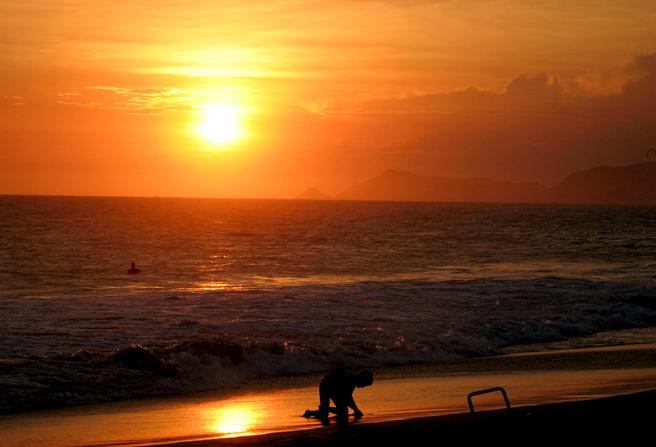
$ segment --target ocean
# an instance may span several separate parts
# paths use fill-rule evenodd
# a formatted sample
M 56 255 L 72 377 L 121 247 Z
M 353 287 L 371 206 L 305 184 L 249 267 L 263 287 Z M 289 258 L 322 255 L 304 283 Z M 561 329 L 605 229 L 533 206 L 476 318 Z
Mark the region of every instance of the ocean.
M 3 196 L 0 205 L 0 412 L 9 412 L 228 388 L 252 381 L 334 370 L 430 364 L 514 352 L 656 341 L 656 207 L 637 207 L 258 200 L 37 197 Z M 132 261 L 142 270 L 137 276 L 126 274 Z

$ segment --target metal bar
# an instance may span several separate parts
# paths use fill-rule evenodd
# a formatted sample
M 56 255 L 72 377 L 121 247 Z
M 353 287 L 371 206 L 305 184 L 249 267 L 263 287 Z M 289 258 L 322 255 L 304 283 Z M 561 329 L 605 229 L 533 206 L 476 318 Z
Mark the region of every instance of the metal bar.
M 473 392 L 468 395 L 467 400 L 470 411 L 473 415 L 475 412 L 472 397 L 480 395 L 495 392 L 500 392 L 502 395 L 507 409 L 509 413 L 511 409 L 510 401 L 507 394 L 504 388 L 500 387 L 493 387 L 491 388 L 485 389 Z

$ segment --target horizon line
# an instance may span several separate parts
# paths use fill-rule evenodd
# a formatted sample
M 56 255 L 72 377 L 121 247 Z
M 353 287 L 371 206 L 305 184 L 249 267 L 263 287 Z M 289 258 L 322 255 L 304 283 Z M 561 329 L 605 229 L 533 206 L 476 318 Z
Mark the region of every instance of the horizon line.
M 363 199 L 335 199 L 331 198 L 325 199 L 279 198 L 252 197 L 248 198 L 230 197 L 213 197 L 207 196 L 203 197 L 181 196 L 123 196 L 101 195 L 79 195 L 57 194 L 10 194 L 0 193 L 0 198 L 8 197 L 35 198 L 70 198 L 77 199 L 81 198 L 91 199 L 95 198 L 102 199 L 143 199 L 186 200 L 223 200 L 246 201 L 282 201 L 331 203 L 338 202 L 381 203 L 406 203 L 468 205 L 518 205 L 541 206 L 583 206 L 588 207 L 592 206 L 597 207 L 653 207 L 656 205 L 640 204 L 604 203 L 570 202 L 512 202 L 452 201 L 408 200 Z

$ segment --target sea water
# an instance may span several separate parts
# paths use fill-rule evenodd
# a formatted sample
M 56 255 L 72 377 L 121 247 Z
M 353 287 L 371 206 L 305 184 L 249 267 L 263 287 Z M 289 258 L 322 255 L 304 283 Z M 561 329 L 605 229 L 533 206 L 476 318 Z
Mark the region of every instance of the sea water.
M 232 387 L 246 381 L 348 368 L 424 364 L 544 348 L 556 342 L 561 347 L 656 341 L 656 207 L 642 207 L 305 201 L 120 198 L 6 197 L 0 197 L 0 408 L 1 412 Z M 138 275 L 126 274 L 132 261 L 142 270 Z

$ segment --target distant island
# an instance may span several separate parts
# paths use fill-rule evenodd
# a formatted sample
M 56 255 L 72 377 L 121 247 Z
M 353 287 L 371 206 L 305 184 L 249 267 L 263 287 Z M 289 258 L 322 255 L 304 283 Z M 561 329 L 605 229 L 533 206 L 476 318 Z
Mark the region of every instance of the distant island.
M 329 196 L 312 187 L 310 187 L 302 194 L 297 197 L 298 199 L 307 200 L 329 200 L 333 198 Z
M 571 174 L 551 188 L 535 182 L 511 182 L 480 178 L 472 178 L 458 179 L 419 175 L 409 172 L 389 170 L 378 176 L 352 186 L 334 196 L 329 196 L 314 188 L 310 188 L 297 198 L 307 200 L 353 200 L 398 201 L 465 202 L 501 203 L 543 203 L 588 204 L 651 205 L 656 205 L 656 162 L 647 162 L 638 164 L 616 167 L 599 167 Z

